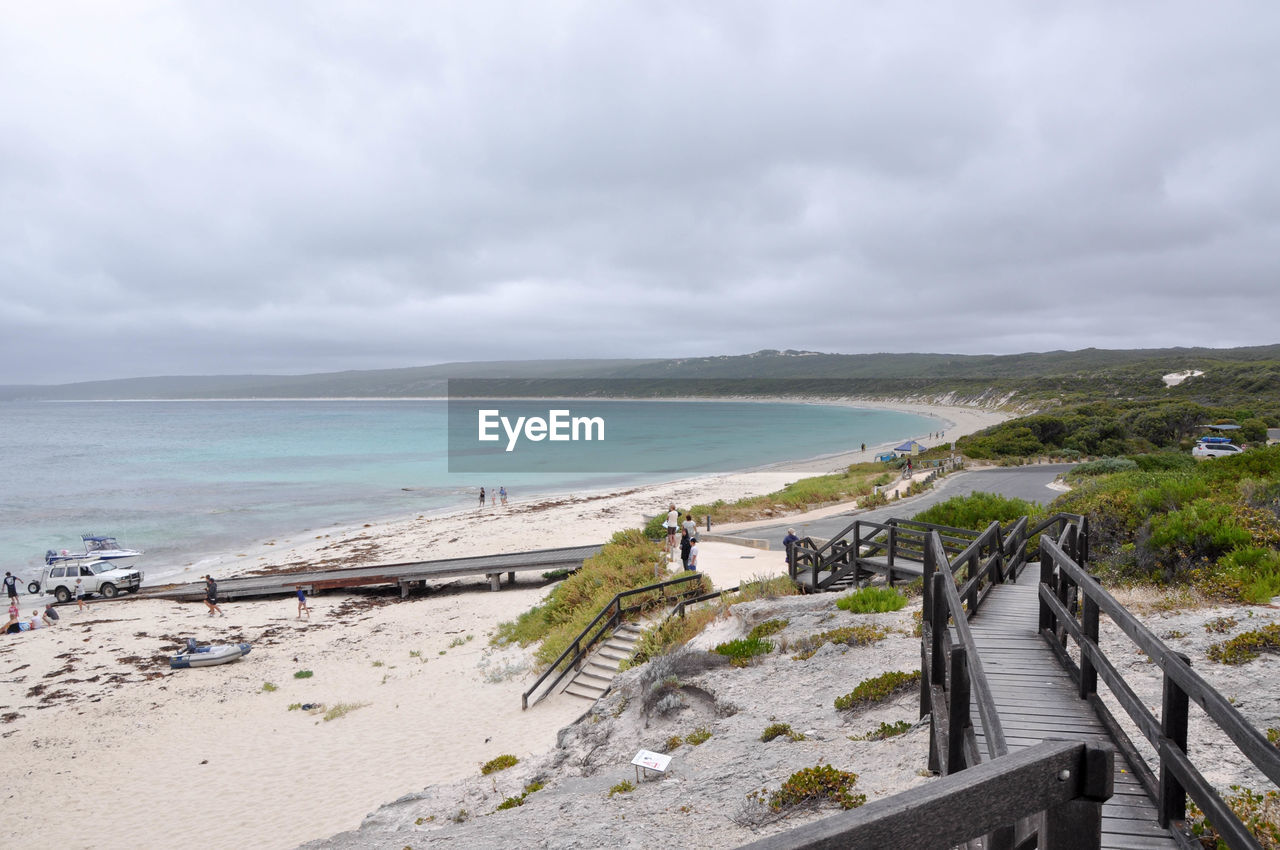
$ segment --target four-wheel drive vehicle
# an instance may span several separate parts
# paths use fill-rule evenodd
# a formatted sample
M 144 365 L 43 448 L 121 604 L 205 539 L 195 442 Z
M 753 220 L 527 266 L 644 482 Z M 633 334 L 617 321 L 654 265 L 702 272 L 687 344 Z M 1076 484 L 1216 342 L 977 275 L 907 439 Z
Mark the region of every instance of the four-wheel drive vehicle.
M 1202 438 L 1192 449 L 1193 457 L 1203 459 L 1229 456 L 1242 453 L 1244 449 L 1229 442 L 1229 438 Z
M 45 593 L 52 593 L 59 602 L 67 602 L 74 597 L 77 578 L 81 580 L 85 595 L 98 594 L 107 598 L 115 597 L 119 592 L 137 590 L 141 584 L 144 575 L 138 570 L 99 560 L 88 562 L 50 565 L 44 569 L 39 580 L 28 587 L 31 593 L 39 593 L 42 586 Z

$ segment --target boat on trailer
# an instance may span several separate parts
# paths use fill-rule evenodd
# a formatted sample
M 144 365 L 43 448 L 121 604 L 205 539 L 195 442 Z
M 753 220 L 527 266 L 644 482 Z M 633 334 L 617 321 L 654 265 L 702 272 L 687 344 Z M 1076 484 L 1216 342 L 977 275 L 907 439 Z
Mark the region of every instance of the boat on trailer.
M 101 560 L 108 561 L 124 561 L 140 557 L 142 551 L 122 547 L 115 537 L 90 534 L 81 534 L 85 549 L 85 553 L 70 553 L 66 550 L 56 551 L 51 549 L 46 552 L 45 561 L 47 565 L 65 561 Z
M 247 643 L 204 646 L 197 646 L 195 639 L 188 639 L 186 652 L 170 657 L 170 665 L 172 669 L 184 669 L 219 665 L 237 660 L 250 652 L 252 646 Z

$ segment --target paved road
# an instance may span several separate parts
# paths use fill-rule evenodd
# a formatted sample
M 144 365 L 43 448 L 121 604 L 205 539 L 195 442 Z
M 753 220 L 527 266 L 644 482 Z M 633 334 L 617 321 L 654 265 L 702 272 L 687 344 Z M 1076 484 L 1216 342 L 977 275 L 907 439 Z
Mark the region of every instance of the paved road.
M 886 507 L 867 511 L 852 511 L 806 522 L 797 520 L 733 533 L 737 536 L 768 540 L 772 550 L 781 551 L 783 538 L 788 528 L 794 527 L 800 537 L 829 538 L 850 524 L 855 518 L 881 522 L 892 517 L 909 518 L 931 506 L 956 496 L 963 496 L 975 492 L 988 492 L 1043 504 L 1050 502 L 1060 493 L 1047 487 L 1059 474 L 1071 468 L 1072 464 L 1046 464 L 1024 467 L 967 470 L 944 477 L 929 491 Z

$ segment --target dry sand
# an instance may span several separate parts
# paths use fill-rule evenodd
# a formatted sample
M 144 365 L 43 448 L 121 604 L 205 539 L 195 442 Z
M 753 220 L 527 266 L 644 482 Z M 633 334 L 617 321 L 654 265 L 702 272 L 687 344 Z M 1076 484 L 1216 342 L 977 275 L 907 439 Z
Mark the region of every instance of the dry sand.
M 402 602 L 392 594 L 330 594 L 313 598 L 311 621 L 297 621 L 294 599 L 228 603 L 226 618 L 208 619 L 203 605 L 139 599 L 93 604 L 82 614 L 67 606 L 57 627 L 0 639 L 0 747 L 10 774 L 4 794 L 0 846 L 23 846 L 37 839 L 66 847 L 288 847 L 357 826 L 366 813 L 404 793 L 475 774 L 481 763 L 503 752 L 525 757 L 551 749 L 558 731 L 590 707 L 587 702 L 557 695 L 522 713 L 519 694 L 533 681 L 527 652 L 489 648 L 492 628 L 539 602 L 548 587 L 528 580 L 493 594 L 481 583 L 456 582 Z M 512 501 L 508 506 L 397 520 L 267 541 L 192 569 L 221 577 L 304 565 L 315 567 L 461 556 L 600 542 L 674 503 L 687 504 L 769 492 L 797 478 L 870 457 L 869 451 L 740 474 L 713 475 L 628 490 Z M 783 569 L 781 554 L 703 543 L 703 567 L 720 587 Z M 252 654 L 232 665 L 170 672 L 167 659 L 189 636 L 206 643 L 251 641 Z M 976 409 L 893 405 L 940 416 L 948 440 L 997 422 L 1005 415 Z M 362 706 L 332 721 L 290 705 L 313 703 Z

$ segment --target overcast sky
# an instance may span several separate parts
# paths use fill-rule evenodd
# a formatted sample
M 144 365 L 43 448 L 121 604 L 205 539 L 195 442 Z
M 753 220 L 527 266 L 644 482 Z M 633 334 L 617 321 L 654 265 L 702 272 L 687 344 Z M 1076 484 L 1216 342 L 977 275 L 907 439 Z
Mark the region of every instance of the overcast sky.
M 0 383 L 42 383 L 157 374 L 293 373 L 513 358 L 694 356 L 787 347 L 842 352 L 925 351 L 996 353 L 1091 347 L 1229 346 L 1280 342 L 1280 109 L 1280 4 L 1173 2 L 604 2 L 92 2 L 5 2 L 0 13 Z

